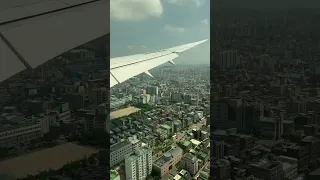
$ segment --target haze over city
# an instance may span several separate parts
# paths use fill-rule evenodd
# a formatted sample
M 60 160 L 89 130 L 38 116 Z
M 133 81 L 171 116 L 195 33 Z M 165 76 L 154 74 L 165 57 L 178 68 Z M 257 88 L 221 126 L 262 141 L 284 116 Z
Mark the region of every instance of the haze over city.
M 156 0 L 152 1 L 144 0 L 133 1 L 128 4 L 126 0 L 111 1 L 111 20 L 110 25 L 111 29 L 110 42 L 112 44 L 110 48 L 111 57 L 115 57 L 147 52 L 180 45 L 210 38 L 210 19 L 209 0 L 205 0 L 193 1 L 195 0 L 178 1 L 168 0 L 164 1 Z M 174 61 L 178 64 L 209 64 L 210 57 L 208 53 L 210 44 L 209 41 L 183 54 Z

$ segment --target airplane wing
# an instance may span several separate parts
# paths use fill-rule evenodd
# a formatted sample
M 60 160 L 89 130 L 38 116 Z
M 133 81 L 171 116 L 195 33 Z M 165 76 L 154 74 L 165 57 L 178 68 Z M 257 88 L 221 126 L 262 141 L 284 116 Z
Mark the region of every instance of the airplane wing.
M 81 45 L 103 36 L 109 33 L 109 9 L 110 4 L 109 0 L 0 0 L 0 83 L 13 75 L 27 68 L 35 68 L 53 58 Z
M 203 40 L 201 41 L 187 44 L 167 49 L 166 49 L 151 53 L 140 54 L 115 58 L 111 58 L 110 63 L 110 88 L 117 84 L 119 84 L 127 80 L 132 77 L 133 77 L 142 73 L 145 73 L 152 77 L 148 70 L 158 66 L 167 62 L 174 64 L 172 60 L 178 57 L 180 53 L 200 44 L 208 40 Z

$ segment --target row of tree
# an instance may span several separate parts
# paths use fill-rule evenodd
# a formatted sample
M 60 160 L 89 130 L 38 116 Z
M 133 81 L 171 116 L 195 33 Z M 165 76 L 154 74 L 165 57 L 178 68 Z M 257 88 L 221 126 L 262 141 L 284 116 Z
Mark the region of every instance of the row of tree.
M 45 171 L 43 171 L 36 175 L 29 175 L 25 178 L 21 178 L 20 180 L 35 180 L 40 179 L 40 180 L 44 179 L 53 178 L 56 176 L 61 175 L 72 178 L 76 178 L 80 175 L 76 173 L 78 172 L 82 169 L 84 170 L 89 167 L 92 166 L 106 168 L 110 167 L 109 166 L 109 151 L 107 150 L 102 150 L 97 153 L 93 154 L 89 157 L 84 157 L 83 159 L 76 161 L 68 163 L 58 170 L 52 170 L 52 169 Z

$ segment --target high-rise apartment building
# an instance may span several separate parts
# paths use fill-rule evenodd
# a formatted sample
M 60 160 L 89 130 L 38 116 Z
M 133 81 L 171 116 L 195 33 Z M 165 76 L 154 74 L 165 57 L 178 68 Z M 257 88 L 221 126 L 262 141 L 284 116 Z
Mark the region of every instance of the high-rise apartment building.
M 220 100 L 212 102 L 212 106 L 211 110 L 213 111 L 212 124 L 214 127 L 223 129 L 228 128 L 233 128 L 242 129 L 240 128 L 242 116 L 242 111 L 241 107 L 242 103 L 241 99 L 229 99 L 225 98 Z
M 185 153 L 180 162 L 180 167 L 187 170 L 193 177 L 198 171 L 199 169 L 199 162 L 198 158 L 193 155 L 189 153 Z
M 151 86 L 147 87 L 147 94 L 154 95 L 158 96 L 159 94 L 159 88 L 156 86 Z
M 223 51 L 217 50 L 213 52 L 213 60 L 214 64 L 215 64 L 221 69 L 233 69 L 237 67 L 240 64 L 239 57 L 237 50 L 227 50 Z
M 150 173 L 151 175 L 152 167 L 152 149 L 149 148 L 145 146 L 146 147 L 136 148 L 135 150 L 135 154 L 130 156 L 125 159 L 125 163 L 126 179 L 135 180 L 145 180 Z
M 92 96 L 92 100 L 95 105 L 97 106 L 104 103 L 108 103 L 109 101 L 109 93 L 106 88 L 102 87 L 103 88 L 98 88 L 93 90 Z

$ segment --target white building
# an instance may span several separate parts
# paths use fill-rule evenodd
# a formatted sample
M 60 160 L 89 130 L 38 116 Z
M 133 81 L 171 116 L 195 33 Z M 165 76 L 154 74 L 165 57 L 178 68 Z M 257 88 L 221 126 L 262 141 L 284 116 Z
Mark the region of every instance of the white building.
M 41 123 L 42 133 L 44 134 L 48 133 L 50 130 L 50 121 L 49 116 L 45 116 L 43 115 L 39 117 L 33 117 L 32 121 L 33 120 L 36 120 L 40 125 Z
M 151 175 L 152 167 L 152 151 L 150 148 L 146 147 L 140 147 L 142 148 L 137 148 L 134 155 L 130 156 L 125 159 L 125 164 L 126 178 L 132 180 L 145 180 L 150 173 Z
M 144 94 L 142 95 L 141 95 L 139 100 L 140 102 L 140 103 L 144 104 L 148 104 L 150 101 L 150 97 L 152 97 L 148 94 Z
M 62 122 L 67 124 L 71 122 L 71 116 L 69 107 L 69 103 L 64 103 L 60 105 L 59 105 L 56 110 L 51 111 L 52 113 L 56 115 L 56 119 L 58 122 L 62 121 Z
M 155 104 L 156 104 L 157 100 L 157 96 L 153 95 L 150 97 L 150 103 Z
M 132 154 L 133 152 L 132 146 L 131 142 L 127 141 L 123 141 L 110 146 L 110 166 L 112 167 L 118 164 L 124 160 L 125 158 L 126 157 Z
M 183 157 L 180 162 L 180 167 L 187 170 L 193 177 L 199 170 L 199 161 L 196 157 L 189 153 L 185 153 Z
M 34 121 L 35 122 L 29 122 L 21 123 L 17 125 L 10 125 L 12 126 L 4 125 L 6 126 L 0 128 L 0 146 L 12 146 L 13 144 L 20 143 L 20 142 L 27 143 L 34 139 L 41 138 L 43 134 L 42 128 L 42 124 L 39 123 Z
M 133 150 L 141 147 L 141 143 L 142 144 L 140 140 L 136 138 L 138 137 L 135 135 L 133 137 L 129 137 L 128 139 L 130 143 L 131 141 L 132 147 Z

